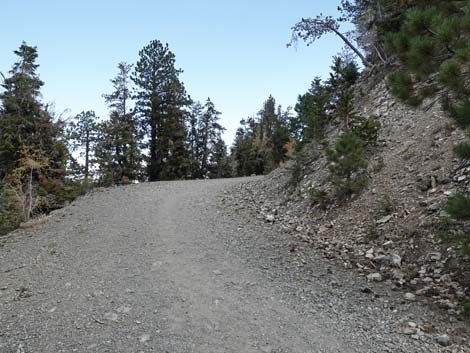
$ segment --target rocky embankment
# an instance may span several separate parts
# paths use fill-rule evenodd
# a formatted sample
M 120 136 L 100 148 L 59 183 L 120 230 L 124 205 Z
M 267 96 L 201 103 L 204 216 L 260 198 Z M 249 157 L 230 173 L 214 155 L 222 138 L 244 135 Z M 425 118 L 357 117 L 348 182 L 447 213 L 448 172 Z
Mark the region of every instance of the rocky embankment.
M 454 336 L 468 337 L 468 309 L 470 293 L 470 257 L 462 255 L 455 245 L 441 236 L 446 216 L 443 207 L 448 197 L 458 190 L 469 190 L 470 166 L 453 158 L 452 147 L 464 138 L 462 132 L 456 128 L 440 109 L 438 102 L 430 101 L 422 109 L 414 110 L 398 103 L 388 95 L 384 83 L 357 86 L 363 92 L 358 109 L 363 115 L 376 115 L 382 125 L 379 145 L 369 150 L 368 186 L 362 193 L 340 204 L 332 195 L 333 191 L 328 179 L 328 163 L 323 149 L 312 146 L 305 149 L 301 162 L 291 161 L 262 180 L 238 186 L 228 198 L 239 208 L 284 233 L 286 237 L 297 241 L 292 251 L 315 252 L 356 275 L 368 280 L 371 292 L 376 287 L 390 293 L 399 302 L 427 307 L 431 311 L 444 315 L 451 324 L 448 328 Z M 420 336 L 427 328 L 411 322 L 405 330 L 406 334 Z M 312 190 L 322 190 L 326 195 L 323 206 L 312 198 Z M 300 180 L 293 179 L 293 170 L 300 169 Z M 441 344 L 448 345 L 447 336 L 442 336 Z

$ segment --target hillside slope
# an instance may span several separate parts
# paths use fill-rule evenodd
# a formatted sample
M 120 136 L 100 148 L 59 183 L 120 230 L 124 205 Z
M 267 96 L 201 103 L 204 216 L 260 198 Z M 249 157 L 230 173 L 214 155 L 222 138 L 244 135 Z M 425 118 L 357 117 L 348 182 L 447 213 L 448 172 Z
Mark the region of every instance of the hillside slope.
M 397 291 L 404 302 L 427 303 L 448 314 L 451 320 L 464 320 L 462 304 L 470 295 L 470 259 L 460 255 L 453 245 L 442 240 L 438 235 L 442 217 L 446 215 L 442 208 L 449 195 L 459 189 L 468 189 L 470 178 L 470 167 L 457 161 L 451 152 L 454 144 L 464 139 L 463 133 L 452 125 L 451 120 L 442 112 L 438 101 L 426 101 L 424 106 L 416 110 L 399 103 L 388 94 L 384 81 L 363 80 L 356 86 L 357 100 L 357 109 L 363 116 L 376 115 L 382 125 L 379 146 L 369 150 L 368 184 L 365 190 L 351 200 L 340 203 L 331 198 L 332 189 L 328 179 L 328 161 L 325 155 L 325 150 L 314 146 L 306 146 L 302 160 L 297 162 L 291 161 L 262 180 L 240 186 L 233 193 L 231 202 L 260 219 L 299 241 L 291 250 L 302 254 L 309 254 L 312 248 L 343 266 L 364 276 L 371 282 L 383 282 L 384 291 Z M 328 192 L 326 211 L 312 201 L 311 189 Z M 300 177 L 297 182 L 294 175 L 300 171 Z M 330 135 L 331 140 L 337 132 L 333 129 Z

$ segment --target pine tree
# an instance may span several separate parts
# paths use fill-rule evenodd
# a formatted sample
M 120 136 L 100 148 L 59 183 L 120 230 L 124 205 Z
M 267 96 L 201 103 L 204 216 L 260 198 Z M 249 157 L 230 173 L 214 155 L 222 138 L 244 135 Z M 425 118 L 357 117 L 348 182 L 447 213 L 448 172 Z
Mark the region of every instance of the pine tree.
M 217 111 L 213 102 L 208 98 L 203 108 L 203 112 L 199 119 L 197 128 L 198 144 L 198 149 L 199 151 L 198 158 L 201 168 L 199 177 L 205 177 L 209 175 L 210 169 L 210 162 L 213 149 L 217 142 L 221 140 L 221 134 L 225 129 L 218 123 L 221 113 Z
M 122 170 L 118 159 L 117 142 L 120 131 L 119 126 L 116 122 L 117 120 L 117 113 L 111 113 L 110 119 L 99 123 L 98 126 L 98 133 L 96 146 L 94 152 L 98 169 L 97 173 L 98 179 L 98 184 L 104 186 L 109 186 L 117 184 L 122 181 L 123 170 Z
M 393 94 L 409 104 L 418 105 L 427 97 L 439 94 L 445 110 L 449 112 L 459 126 L 466 130 L 470 129 L 470 84 L 468 78 L 470 74 L 470 1 L 419 1 L 416 5 L 406 11 L 400 24 L 396 30 L 386 33 L 385 42 L 390 53 L 397 56 L 401 62 L 402 69 L 391 74 L 389 78 L 389 86 Z M 457 220 L 467 220 L 466 215 L 470 201 L 470 195 L 466 191 L 449 199 L 447 209 L 451 217 Z M 464 159 L 470 159 L 470 142 L 466 142 L 455 146 L 454 150 L 457 156 Z M 458 234 L 454 240 L 462 244 L 468 252 L 470 247 L 468 236 L 462 240 Z
M 382 39 L 383 35 L 388 31 L 396 29 L 399 25 L 401 21 L 401 14 L 407 9 L 425 1 L 429 3 L 436 1 L 432 0 L 369 0 L 365 1 L 361 0 L 341 0 L 341 4 L 338 8 L 341 14 L 339 22 L 348 22 L 354 24 L 355 28 L 351 33 L 355 40 L 365 53 L 368 61 L 375 64 L 376 62 L 387 63 L 391 60 L 385 51 Z
M 211 149 L 211 153 L 209 169 L 209 178 L 227 178 L 231 176 L 230 164 L 229 159 L 227 152 L 227 147 L 224 141 L 221 137 L 218 137 Z
M 290 110 L 283 111 L 281 106 L 276 108 L 276 100 L 270 95 L 263 105 L 256 118 L 244 119 L 240 122 L 241 126 L 237 131 L 234 143 L 231 149 L 231 155 L 235 162 L 236 176 L 245 176 L 254 174 L 258 175 L 267 174 L 276 168 L 287 159 L 287 152 L 286 145 L 292 142 L 291 129 L 290 130 L 291 119 Z
M 454 108 L 459 109 L 469 94 L 469 90 L 466 78 L 468 71 L 467 67 L 470 60 L 470 45 L 467 38 L 470 33 L 470 2 L 458 1 L 442 2 L 426 2 L 413 7 L 404 13 L 403 19 L 397 30 L 385 33 L 384 38 L 387 49 L 391 55 L 396 55 L 403 64 L 404 70 L 397 71 L 390 76 L 389 83 L 392 93 L 411 104 L 416 105 L 421 103 L 424 98 L 434 94 L 444 88 L 454 94 L 458 102 L 456 107 L 450 98 L 448 109 Z M 437 80 L 433 78 L 437 72 Z M 420 87 L 415 86 L 419 81 Z
M 113 111 L 118 113 L 121 117 L 125 117 L 129 113 L 130 109 L 129 104 L 131 100 L 131 96 L 129 87 L 130 83 L 130 74 L 132 67 L 132 65 L 125 62 L 120 62 L 117 67 L 119 71 L 117 75 L 110 81 L 113 85 L 114 91 L 110 94 L 104 94 L 103 96 L 109 108 Z
M 360 75 L 358 65 L 349 58 L 343 55 L 334 56 L 329 77 L 324 83 L 319 77 L 315 78 L 309 90 L 303 95 L 299 96 L 295 110 L 297 113 L 297 118 L 302 128 L 302 132 L 300 135 L 301 144 L 314 140 L 318 142 L 324 138 L 327 126 L 337 120 L 342 124 L 344 130 L 349 131 L 357 118 L 357 114 L 354 109 L 353 102 L 353 86 L 357 81 Z
M 364 174 L 368 164 L 364 157 L 364 142 L 353 133 L 349 132 L 342 135 L 337 142 L 333 150 L 327 150 L 327 155 L 328 159 L 331 163 L 329 167 L 330 173 L 330 178 L 339 196 L 347 196 L 359 192 L 365 184 L 366 179 Z
M 84 111 L 76 116 L 70 125 L 68 131 L 67 130 L 68 140 L 71 142 L 72 150 L 80 152 L 80 157 L 84 158 L 84 162 L 83 173 L 85 181 L 87 181 L 91 174 L 91 167 L 94 161 L 93 157 L 95 145 L 97 141 L 98 133 L 98 117 L 96 116 L 94 111 Z
M 199 137 L 198 125 L 200 119 L 203 114 L 203 107 L 200 102 L 193 102 L 190 109 L 189 118 L 187 121 L 187 125 L 189 150 L 190 151 L 189 155 L 191 167 L 190 168 L 191 178 L 199 178 L 201 174 L 201 164 L 199 158 L 201 154 L 200 148 Z
M 43 84 L 37 73 L 38 66 L 36 62 L 38 56 L 36 48 L 23 43 L 15 53 L 18 59 L 1 85 L 2 89 L 0 93 L 1 110 L 0 119 L 0 185 L 1 190 L 8 189 L 14 193 L 14 204 L 22 204 L 16 210 L 21 210 L 23 220 L 30 217 L 32 210 L 45 213 L 60 206 L 68 197 L 64 197 L 65 184 L 65 172 L 68 153 L 64 140 L 64 124 L 61 120 L 54 121 L 53 116 L 40 101 L 40 90 Z M 31 201 L 26 208 L 31 211 L 26 217 L 24 202 L 18 202 L 21 195 L 24 200 L 31 200 L 32 194 L 40 198 L 40 209 L 36 209 L 36 202 L 33 206 Z M 30 168 L 30 173 L 20 178 L 20 171 L 37 162 L 36 156 L 41 156 L 41 168 Z M 7 218 L 15 218 L 15 215 L 6 215 Z
M 254 118 L 250 118 L 240 120 L 240 126 L 237 130 L 234 142 L 231 150 L 231 154 L 235 162 L 235 172 L 236 176 L 247 176 L 255 174 L 256 168 L 256 156 L 257 156 L 255 140 L 256 136 L 256 123 Z
M 355 53 L 365 67 L 370 67 L 372 64 L 355 44 L 348 38 L 347 34 L 341 32 L 340 27 L 342 20 L 341 18 L 336 19 L 331 16 L 324 16 L 321 14 L 313 18 L 303 18 L 292 27 L 292 37 L 291 42 L 287 45 L 290 46 L 302 39 L 308 46 L 328 33 L 333 33 L 338 36 L 351 51 Z
M 190 103 L 183 84 L 178 77 L 183 71 L 175 68 L 175 56 L 169 49 L 168 45 L 163 45 L 159 40 L 154 40 L 139 52 L 139 59 L 136 65 L 135 70 L 131 78 L 137 87 L 135 94 L 136 104 L 136 112 L 144 129 L 148 136 L 149 141 L 147 145 L 149 152 L 147 163 L 147 173 L 150 181 L 168 179 L 185 178 L 190 172 L 191 165 L 187 143 L 186 121 L 188 113 L 185 109 Z
M 119 170 L 114 171 L 113 181 L 117 183 L 124 181 L 126 182 L 139 179 L 142 159 L 139 147 L 139 141 L 141 137 L 135 115 L 130 106 L 131 100 L 130 87 L 130 73 L 132 65 L 122 62 L 118 64 L 118 73 L 116 77 L 111 80 L 114 90 L 111 94 L 102 95 L 111 110 L 109 123 L 102 125 L 102 141 L 100 153 L 106 161 L 103 165 L 109 165 L 108 158 L 112 159 L 111 165 L 115 165 Z
M 359 77 L 359 70 L 356 63 L 353 61 L 345 59 L 340 56 L 335 56 L 333 59 L 333 64 L 331 67 L 331 72 L 327 84 L 330 94 L 330 104 L 334 111 L 336 117 L 340 122 L 342 124 L 345 131 L 349 131 L 356 118 L 356 114 L 353 103 L 353 90 L 352 86 L 356 83 Z
M 23 42 L 19 49 L 13 52 L 18 56 L 18 60 L 9 72 L 10 76 L 6 78 L 1 86 L 4 90 L 0 94 L 1 109 L 0 122 L 0 180 L 10 173 L 18 164 L 21 157 L 21 151 L 26 147 L 43 151 L 48 157 L 50 161 L 50 177 L 56 177 L 62 174 L 65 166 L 66 150 L 62 137 L 62 124 L 54 123 L 50 114 L 40 101 L 40 89 L 44 84 L 40 79 L 37 73 L 39 65 L 35 63 L 38 56 L 36 47 L 32 47 Z
M 279 106 L 277 111 L 277 115 L 273 125 L 272 142 L 272 159 L 274 163 L 273 169 L 278 167 L 281 163 L 285 162 L 288 158 L 287 153 L 288 151 L 286 147 L 289 144 L 293 142 L 294 138 L 290 132 L 289 125 L 291 120 L 291 116 L 290 109 L 283 111 L 281 106 Z
M 309 141 L 314 140 L 318 141 L 324 138 L 325 129 L 330 119 L 328 112 L 327 112 L 331 103 L 331 92 L 330 87 L 322 83 L 321 79 L 318 77 L 313 81 L 309 90 L 304 94 L 299 96 L 295 109 L 299 120 L 302 127 L 299 139 L 303 141 Z
M 258 114 L 258 128 L 256 144 L 257 154 L 257 174 L 265 174 L 270 172 L 279 166 L 286 158 L 286 152 L 284 145 L 290 141 L 290 136 L 288 127 L 289 111 L 283 112 L 281 106 L 277 107 L 275 99 L 270 95 L 264 103 L 263 108 Z

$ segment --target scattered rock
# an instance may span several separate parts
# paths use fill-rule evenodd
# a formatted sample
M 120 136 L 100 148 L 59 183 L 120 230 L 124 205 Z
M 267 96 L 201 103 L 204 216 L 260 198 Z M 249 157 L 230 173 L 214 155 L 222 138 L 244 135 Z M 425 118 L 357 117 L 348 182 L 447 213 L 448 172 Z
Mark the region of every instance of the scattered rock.
M 447 346 L 451 345 L 450 337 L 448 335 L 444 334 L 445 335 L 440 335 L 435 338 L 436 342 L 441 345 L 443 346 Z
M 383 244 L 384 249 L 385 248 L 387 248 L 393 246 L 394 242 L 391 240 L 387 241 Z
M 275 221 L 275 216 L 271 214 L 268 214 L 265 219 L 267 221 L 265 222 L 272 223 Z
M 442 254 L 438 252 L 432 252 L 434 253 L 429 253 L 428 255 L 428 259 L 431 261 L 438 262 L 436 261 L 441 261 L 442 257 Z
M 377 226 L 378 225 L 382 225 L 388 222 L 392 219 L 392 215 L 388 215 L 376 221 Z
M 105 313 L 103 317 L 104 317 L 105 320 L 114 321 L 115 323 L 118 319 L 118 315 L 116 313 L 108 312 L 110 313 Z
M 393 254 L 391 258 L 392 265 L 395 267 L 401 267 L 402 259 L 398 254 Z
M 149 334 L 145 334 L 141 336 L 140 336 L 139 340 L 141 343 L 145 343 L 149 341 L 151 337 Z
M 381 274 L 379 273 L 372 273 L 367 276 L 367 280 L 370 281 L 375 282 L 379 282 L 383 280 L 383 278 Z
M 131 307 L 127 306 L 123 305 L 125 306 L 120 306 L 116 311 L 118 312 L 116 313 L 121 313 L 126 314 L 130 312 L 131 311 Z
M 412 322 L 408 322 L 406 327 L 403 332 L 406 335 L 412 335 L 416 334 L 418 330 L 417 327 L 416 323 Z
M 427 210 L 431 213 L 433 213 L 438 211 L 442 208 L 441 207 L 439 203 L 435 203 L 431 204 L 431 205 L 427 207 Z
M 273 351 L 273 347 L 269 345 L 268 345 L 261 347 L 261 351 L 264 353 L 272 353 Z

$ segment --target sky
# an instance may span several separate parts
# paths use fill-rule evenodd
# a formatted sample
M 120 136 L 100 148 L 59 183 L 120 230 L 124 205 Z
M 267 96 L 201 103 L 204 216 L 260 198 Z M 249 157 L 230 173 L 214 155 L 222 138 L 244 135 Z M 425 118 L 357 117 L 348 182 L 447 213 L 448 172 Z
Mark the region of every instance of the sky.
M 104 120 L 109 114 L 101 94 L 112 92 L 111 78 L 116 75 L 118 62 L 135 63 L 138 59 L 138 51 L 155 38 L 168 45 L 176 57 L 176 67 L 183 69 L 181 79 L 192 99 L 204 102 L 209 96 L 221 114 L 221 122 L 227 129 L 224 135 L 227 144 L 231 144 L 241 119 L 255 115 L 262 107 L 264 101 L 271 95 L 285 108 L 295 105 L 298 95 L 306 91 L 315 76 L 327 77 L 332 56 L 341 51 L 342 43 L 334 35 L 328 35 L 309 47 L 301 43 L 295 48 L 286 48 L 291 36 L 291 27 L 303 17 L 311 17 L 320 13 L 335 14 L 338 1 L 308 0 L 240 0 L 234 1 L 198 0 L 127 0 L 0 0 L 1 17 L 0 26 L 0 72 L 6 74 L 16 60 L 13 52 L 23 41 L 32 46 L 37 46 L 40 66 L 38 72 L 45 84 L 42 90 L 44 103 L 55 103 L 55 111 L 65 117 L 73 116 L 85 110 L 93 110 Z

